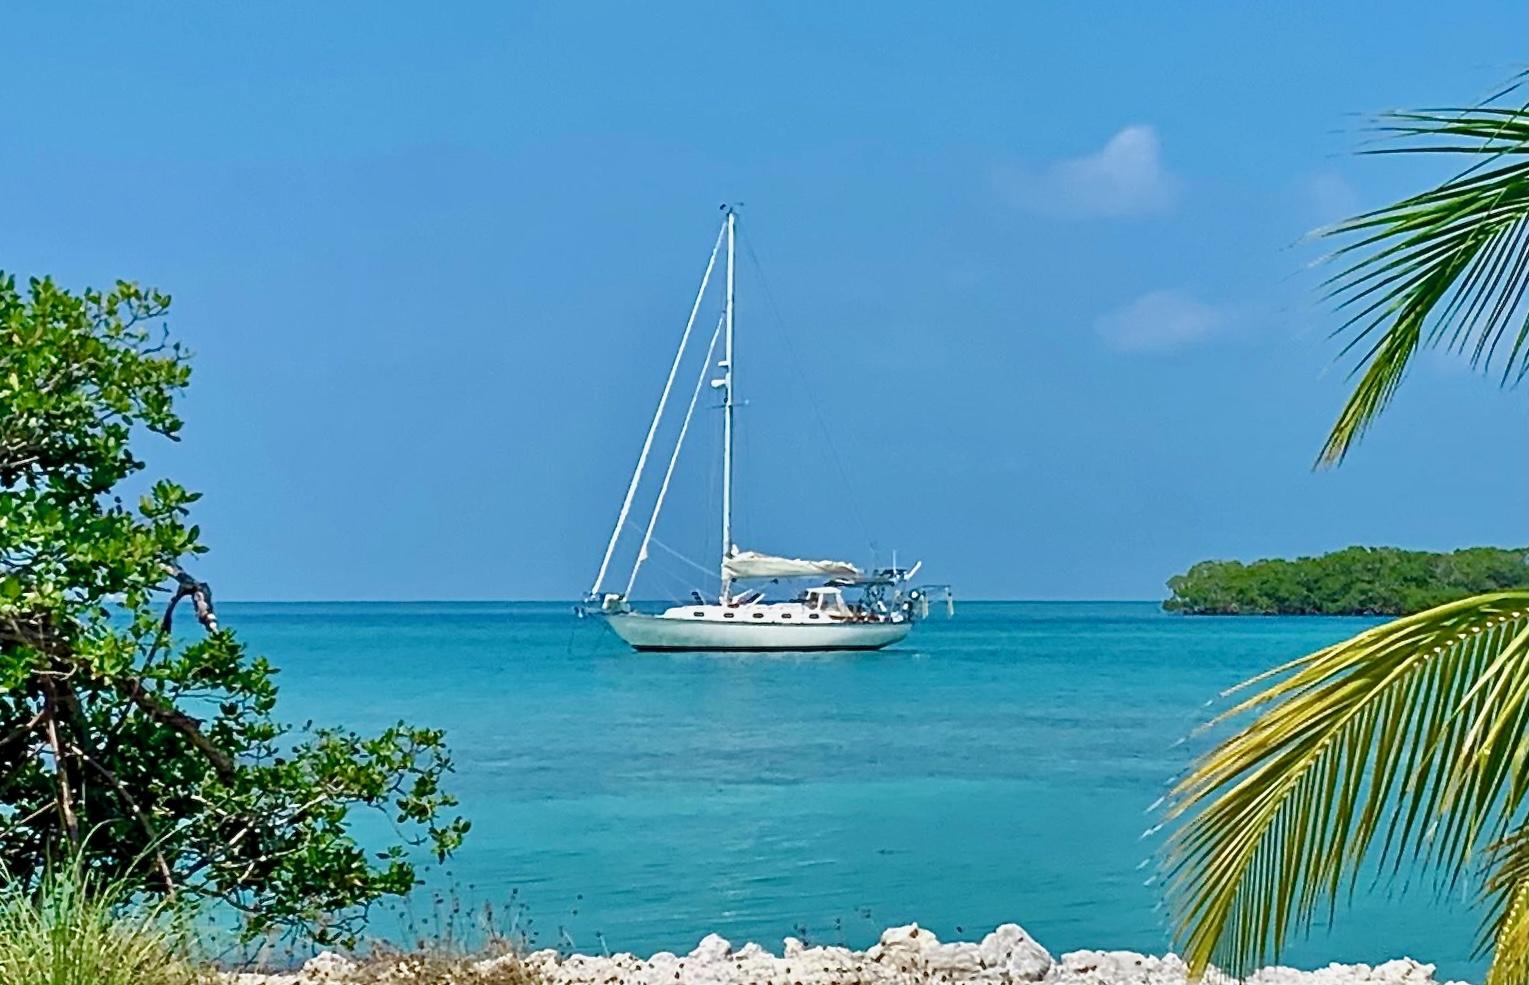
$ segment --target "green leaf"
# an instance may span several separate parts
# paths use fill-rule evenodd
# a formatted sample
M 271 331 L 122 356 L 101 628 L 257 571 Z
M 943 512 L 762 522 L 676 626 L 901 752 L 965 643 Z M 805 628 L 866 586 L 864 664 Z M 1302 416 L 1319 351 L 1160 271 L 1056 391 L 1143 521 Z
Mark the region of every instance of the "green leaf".
M 1529 590 L 1476 596 L 1382 625 L 1241 685 L 1264 685 L 1214 724 L 1252 719 L 1201 759 L 1173 791 L 1167 819 L 1178 822 L 1165 852 L 1169 899 L 1178 917 L 1177 933 L 1192 971 L 1199 975 L 1213 960 L 1238 975 L 1279 956 L 1291 932 L 1302 929 L 1360 875 L 1366 860 L 1430 862 L 1447 882 L 1467 874 L 1487 848 L 1521 826 L 1529 769 Z
M 1391 401 L 1419 350 L 1440 346 L 1464 356 L 1474 367 L 1497 373 L 1505 386 L 1518 383 L 1529 369 L 1529 322 L 1525 291 L 1529 291 L 1529 113 L 1515 105 L 1391 114 L 1378 126 L 1381 134 L 1396 141 L 1370 153 L 1446 155 L 1464 159 L 1463 169 L 1437 187 L 1338 224 L 1325 234 L 1349 240 L 1328 258 L 1338 269 L 1324 284 L 1346 318 L 1336 334 L 1345 339 L 1344 354 L 1358 354 L 1357 381 L 1318 457 L 1319 465 L 1340 463 Z

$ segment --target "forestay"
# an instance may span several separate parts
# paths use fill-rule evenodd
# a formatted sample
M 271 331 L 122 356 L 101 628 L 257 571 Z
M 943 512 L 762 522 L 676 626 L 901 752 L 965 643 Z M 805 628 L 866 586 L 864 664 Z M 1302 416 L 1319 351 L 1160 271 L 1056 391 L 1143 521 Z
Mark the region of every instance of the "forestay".
M 725 576 L 732 580 L 807 577 L 834 577 L 855 578 L 861 575 L 860 570 L 851 563 L 834 560 L 812 560 L 775 556 L 753 551 L 734 551 L 725 558 L 723 568 Z

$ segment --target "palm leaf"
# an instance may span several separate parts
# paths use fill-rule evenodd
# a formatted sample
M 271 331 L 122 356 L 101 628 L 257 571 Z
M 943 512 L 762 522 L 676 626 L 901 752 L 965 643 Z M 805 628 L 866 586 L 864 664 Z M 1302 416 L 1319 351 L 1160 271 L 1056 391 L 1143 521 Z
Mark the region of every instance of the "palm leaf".
M 1247 722 L 1202 759 L 1171 793 L 1168 820 L 1179 822 L 1166 847 L 1168 898 L 1179 918 L 1176 932 L 1193 973 L 1199 974 L 1213 961 L 1237 975 L 1278 956 L 1291 933 L 1306 930 L 1320 913 L 1331 913 L 1346 884 L 1351 890 L 1369 861 L 1396 866 L 1406 859 L 1425 859 L 1450 881 L 1472 866 L 1484 848 L 1515 830 L 1525 802 L 1529 737 L 1529 591 L 1519 590 L 1469 598 L 1382 625 L 1240 685 L 1263 687 L 1214 722 Z
M 1480 951 L 1491 951 L 1493 957 L 1484 985 L 1525 985 L 1529 980 L 1529 828 L 1522 828 L 1493 847 L 1491 853 L 1492 869 L 1485 886 L 1485 895 L 1489 902 L 1488 916 L 1484 922 Z
M 1327 258 L 1339 267 L 1323 284 L 1345 318 L 1335 334 L 1347 339 L 1343 354 L 1358 353 L 1357 382 L 1319 454 L 1319 465 L 1341 462 L 1391 400 L 1419 349 L 1440 345 L 1466 356 L 1478 369 L 1499 369 L 1504 385 L 1518 382 L 1529 369 L 1529 323 L 1525 305 L 1529 282 L 1529 111 L 1520 106 L 1487 106 L 1390 114 L 1377 129 L 1395 142 L 1368 153 L 1464 155 L 1470 161 L 1464 170 L 1434 189 L 1353 218 L 1325 232 L 1350 240 Z

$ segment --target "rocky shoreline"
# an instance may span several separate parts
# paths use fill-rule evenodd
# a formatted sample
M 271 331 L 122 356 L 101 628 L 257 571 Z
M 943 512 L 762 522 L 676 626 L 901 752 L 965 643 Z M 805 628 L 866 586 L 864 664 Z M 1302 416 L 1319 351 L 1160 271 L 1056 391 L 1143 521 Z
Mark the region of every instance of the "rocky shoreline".
M 713 933 L 686 956 L 662 951 L 645 959 L 628 953 L 605 956 L 565 955 L 549 950 L 448 964 L 405 958 L 361 963 L 335 953 L 320 954 L 298 971 L 285 974 L 227 974 L 228 985 L 344 985 L 348 983 L 514 983 L 554 985 L 922 985 L 1022 985 L 1188 985 L 1186 966 L 1176 955 L 1152 956 L 1125 951 L 1080 950 L 1054 957 L 1016 924 L 1004 924 L 978 942 L 941 943 L 931 931 L 914 924 L 886 929 L 877 944 L 863 951 L 833 946 L 809 946 L 788 937 L 779 956 L 751 942 L 737 948 Z M 1281 967 L 1264 968 L 1246 979 L 1249 985 L 1465 985 L 1437 982 L 1434 966 L 1403 957 L 1376 965 L 1336 964 L 1310 971 Z M 1227 985 L 1234 980 L 1213 969 L 1205 978 L 1207 985 Z

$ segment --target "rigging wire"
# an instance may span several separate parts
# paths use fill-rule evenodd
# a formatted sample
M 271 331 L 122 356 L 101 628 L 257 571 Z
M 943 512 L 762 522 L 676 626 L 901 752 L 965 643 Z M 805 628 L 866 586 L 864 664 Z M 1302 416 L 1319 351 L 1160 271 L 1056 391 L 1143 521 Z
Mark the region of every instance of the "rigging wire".
M 650 539 L 652 546 L 656 546 L 681 561 L 711 578 L 715 579 L 720 577 L 717 571 L 700 565 L 654 536 Z M 637 527 L 629 521 L 627 526 L 634 531 L 638 531 Z
M 752 538 L 754 532 L 759 531 L 751 506 L 752 498 L 746 494 L 740 495 L 740 490 L 756 489 L 758 472 L 755 467 L 752 416 L 748 413 L 736 414 L 737 410 L 749 410 L 750 400 L 735 403 L 734 438 L 734 461 L 735 477 L 733 493 L 734 531 L 734 546 L 739 542 L 758 544 Z M 746 536 L 738 536 L 739 530 L 745 531 Z
M 717 571 L 699 564 L 695 562 L 655 537 L 652 541 L 653 546 L 657 546 L 672 556 L 705 575 L 710 579 L 716 580 L 720 577 Z
M 670 558 L 661 555 L 655 559 L 656 569 L 661 579 L 664 593 L 677 604 L 690 603 L 693 599 L 692 593 L 703 596 L 716 590 L 710 588 L 702 581 L 702 577 L 708 578 L 715 583 L 717 577 L 714 573 L 689 569 L 689 559 Z
M 693 582 L 686 576 L 667 569 L 661 564 L 655 568 L 661 585 L 655 587 L 650 597 L 655 600 L 667 598 L 677 605 L 689 599 L 688 592 L 693 589 Z
M 654 439 L 662 420 L 677 372 L 687 348 L 696 319 L 705 295 L 728 224 L 724 224 L 718 235 L 711 253 L 659 401 L 650 424 L 634 471 L 598 571 L 589 593 L 591 599 L 599 594 L 621 531 L 624 527 L 641 480 Z
M 807 401 L 816 422 L 823 435 L 831 459 L 843 485 L 853 514 L 868 548 L 875 554 L 875 544 L 860 508 L 860 502 L 850 481 L 832 434 L 815 396 L 815 391 L 807 377 L 805 365 L 781 314 L 780 310 L 747 232 L 740 225 L 738 236 L 754 268 L 758 281 L 779 333 L 786 343 L 789 359 L 807 396 Z
M 710 439 L 707 444 L 710 449 L 708 465 L 706 470 L 707 480 L 705 503 L 705 515 L 714 516 L 720 513 L 721 462 L 722 454 L 721 423 L 720 414 L 711 430 Z M 719 559 L 725 556 L 729 546 L 722 543 L 722 538 L 717 533 L 715 541 L 719 546 L 716 555 Z M 720 587 L 720 571 L 716 575 Z M 711 409 L 720 409 L 719 405 Z
M 680 454 L 689 431 L 700 392 L 710 372 L 712 359 L 723 327 L 723 320 L 719 318 L 700 367 L 678 435 L 675 441 L 653 509 L 644 532 L 642 541 L 623 594 L 629 597 L 641 566 L 648 559 L 648 547 L 666 499 Z
M 752 265 L 779 336 L 784 342 L 790 362 L 801 386 L 806 392 L 807 402 L 847 498 L 850 502 L 850 510 L 867 546 L 874 556 L 876 545 L 870 533 L 859 499 L 854 494 L 854 489 L 837 444 L 808 377 L 804 361 L 788 328 L 772 289 L 750 238 L 740 230 L 738 237 Z M 720 581 L 720 575 L 716 570 L 700 565 L 654 536 L 653 529 L 656 524 L 656 510 L 646 530 L 642 531 L 628 520 L 627 513 L 630 503 L 623 505 L 622 515 L 618 518 L 617 531 L 628 528 L 643 534 L 655 546 L 696 571 L 706 576 L 709 582 Z M 691 319 L 670 373 L 671 384 L 681 356 L 685 350 L 691 328 L 705 294 L 712 267 L 709 262 L 691 312 Z M 710 479 L 706 499 L 709 513 L 715 502 L 718 481 L 717 468 L 707 469 Z M 746 435 L 751 429 L 739 426 L 735 437 L 742 451 L 747 442 Z M 600 574 L 604 575 L 618 533 L 614 532 Z M 743 507 L 745 526 L 749 526 L 748 519 L 751 514 L 746 498 L 740 498 L 739 505 Z M 711 465 L 715 466 L 720 453 L 714 442 L 708 442 L 713 448 Z M 714 334 L 711 347 L 708 351 L 703 368 L 710 363 L 716 339 Z M 667 384 L 660 405 L 660 415 L 667 400 L 669 387 Z M 670 572 L 660 569 L 662 576 L 684 582 Z M 629 595 L 637 573 L 635 566 L 627 590 Z M 651 442 L 657 423 L 656 416 L 647 439 Z M 669 476 L 672 475 L 674 464 L 673 459 L 678 457 L 678 447 L 669 465 Z M 719 233 L 718 244 L 714 245 L 712 260 L 713 263 L 722 238 Z M 646 552 L 640 549 L 637 564 L 641 565 Z M 723 555 L 729 549 L 730 545 L 722 544 Z M 749 458 L 744 454 L 745 470 Z M 628 499 L 632 496 L 634 490 L 629 488 Z M 647 454 L 648 449 L 645 445 L 643 459 Z M 691 411 L 695 408 L 692 396 Z M 668 475 L 663 485 L 668 486 Z M 638 477 L 634 476 L 633 487 Z

